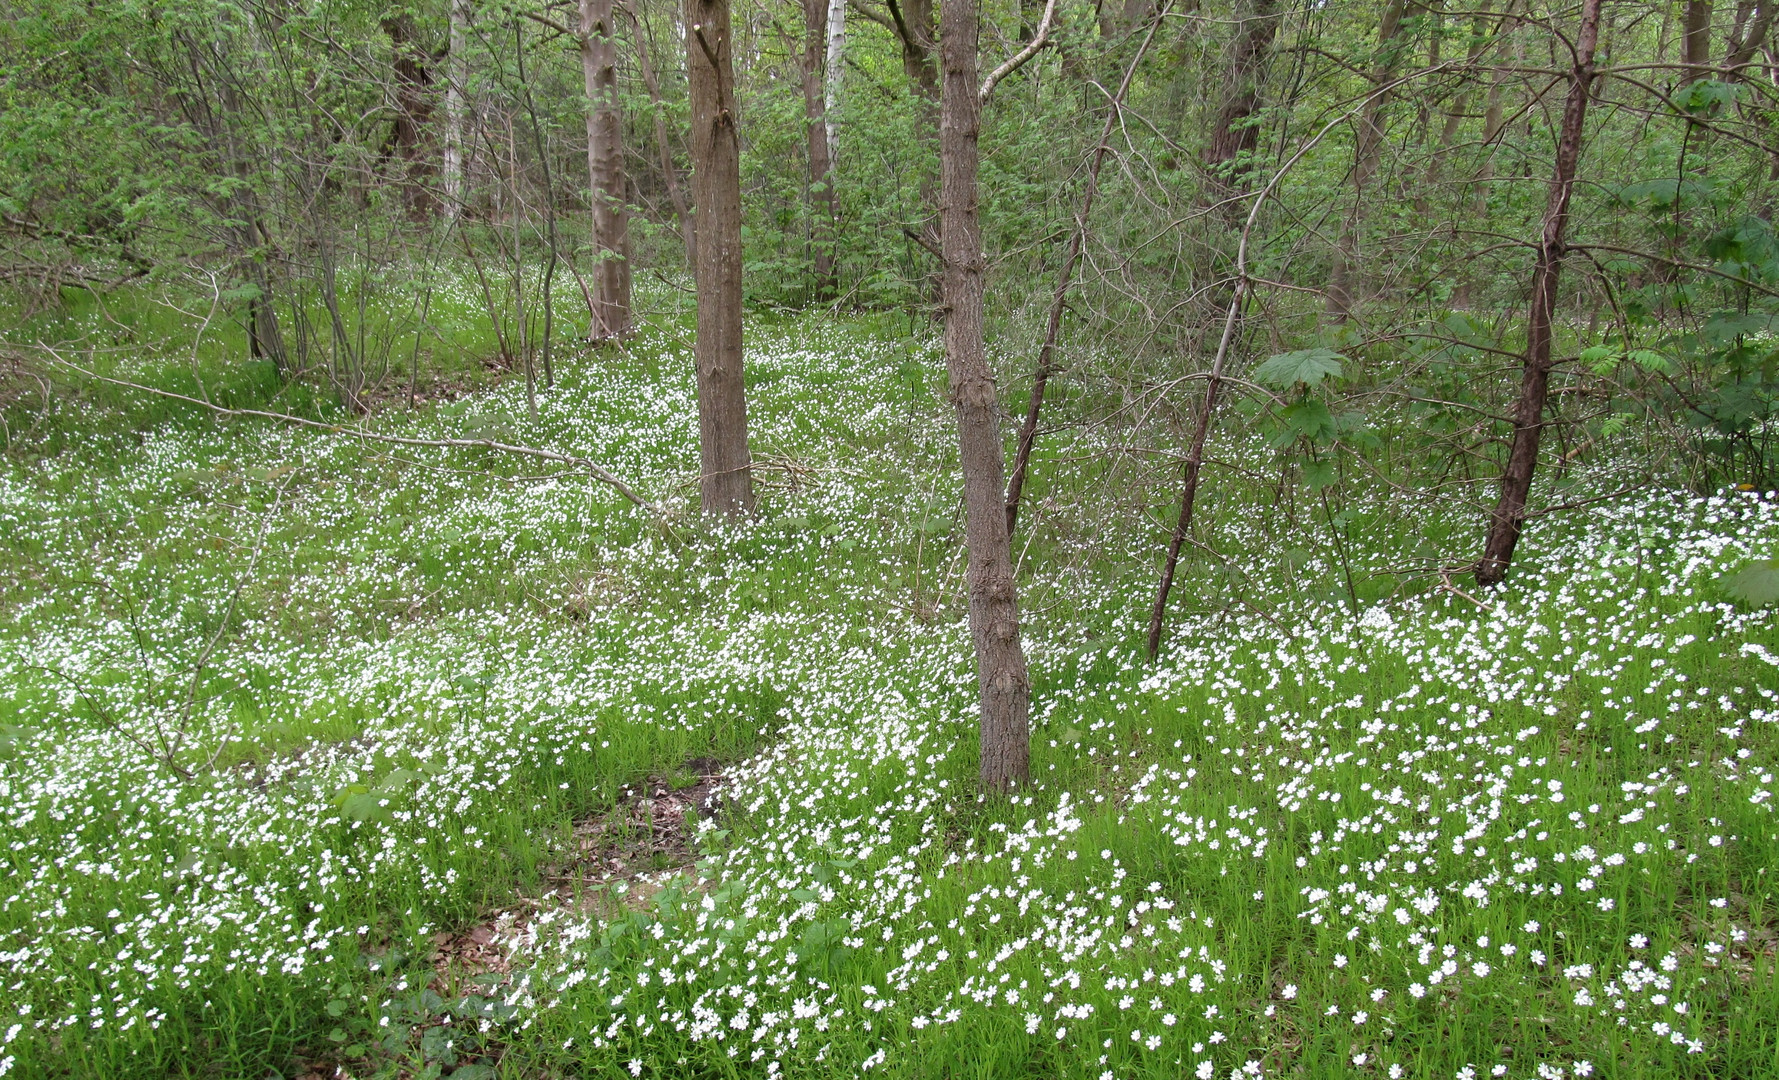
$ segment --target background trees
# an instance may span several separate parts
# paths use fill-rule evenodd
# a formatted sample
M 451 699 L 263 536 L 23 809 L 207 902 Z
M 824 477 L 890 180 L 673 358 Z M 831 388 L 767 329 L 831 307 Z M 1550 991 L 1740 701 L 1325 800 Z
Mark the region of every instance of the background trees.
M 1047 6 L 998 0 L 951 13 L 975 27 L 944 67 L 944 15 L 923 0 L 757 1 L 722 12 L 659 0 L 544 2 L 265 0 L 111 4 L 0 0 L 0 269 L 10 324 L 43 335 L 71 303 L 146 303 L 201 352 L 241 364 L 279 392 L 312 391 L 360 412 L 415 382 L 425 357 L 455 349 L 546 394 L 567 342 L 616 340 L 635 320 L 677 317 L 696 288 L 698 365 L 711 407 L 702 501 L 713 509 L 751 506 L 741 351 L 743 316 L 815 308 L 889 317 L 915 337 L 946 324 L 961 407 L 976 411 L 963 471 L 991 488 L 1008 448 L 1000 417 L 1025 406 L 1007 505 L 1030 537 L 1046 529 L 1044 423 L 1098 424 L 1115 481 L 1145 494 L 1159 563 L 1170 544 L 1189 562 L 1215 544 L 1216 516 L 1189 509 L 1229 468 L 1197 447 L 1201 424 L 1269 438 L 1279 502 L 1312 507 L 1328 544 L 1367 524 L 1343 504 L 1348 471 L 1468 510 L 1478 529 L 1428 552 L 1416 572 L 1503 574 L 1520 524 L 1573 503 L 1573 470 L 1640 432 L 1639 467 L 1699 487 L 1772 483 L 1773 317 L 1779 257 L 1770 226 L 1779 174 L 1771 4 L 1560 5 L 1511 0 L 1461 10 L 1426 0 L 1350 5 L 1224 0 L 1187 5 L 1055 3 L 1041 49 L 970 116 L 945 79 L 993 68 L 1038 39 Z M 487 339 L 453 346 L 429 315 L 441 282 L 466 281 Z M 1279 355 L 1315 377 L 1269 385 L 1259 374 Z M 114 318 L 118 348 L 154 320 Z M 1175 513 L 1180 465 L 1192 479 Z

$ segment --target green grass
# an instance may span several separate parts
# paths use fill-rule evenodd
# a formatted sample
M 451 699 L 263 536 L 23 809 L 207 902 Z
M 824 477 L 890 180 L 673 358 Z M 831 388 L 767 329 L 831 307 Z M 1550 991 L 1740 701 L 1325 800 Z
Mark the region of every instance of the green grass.
M 689 357 L 676 327 L 568 360 L 534 420 L 514 379 L 460 401 L 371 419 L 391 433 L 497 436 L 590 455 L 669 507 L 652 519 L 598 485 L 474 451 L 410 453 L 78 387 L 0 471 L 0 783 L 10 863 L 0 922 L 17 1020 L 0 1019 L 11 1076 L 263 1076 L 342 1066 L 352 1075 L 910 1076 L 1410 1075 L 1762 1076 L 1775 1062 L 1773 741 L 1779 646 L 1770 614 L 1735 607 L 1713 578 L 1779 541 L 1779 516 L 1759 497 L 1632 496 L 1535 526 L 1509 589 L 1475 600 L 1390 569 L 1473 546 L 1482 523 L 1461 506 L 1406 505 L 1382 486 L 1343 480 L 1358 618 L 1327 525 L 1279 456 L 1239 430 L 1222 438 L 1198 554 L 1187 564 L 1161 664 L 1140 662 L 1141 635 L 1174 472 L 1110 448 L 1170 445 L 1166 431 L 1066 431 L 1043 442 L 1020 539 L 1022 592 L 1034 682 L 1033 786 L 1011 803 L 976 796 L 972 674 L 965 628 L 954 445 L 934 345 L 868 325 L 778 319 L 749 338 L 749 384 L 762 513 L 748 525 L 703 523 L 690 503 L 696 460 Z M 641 902 L 535 907 L 578 822 L 604 814 L 645 776 L 688 789 L 695 758 L 727 762 L 724 808 L 696 819 L 701 872 Z M 435 971 L 433 938 L 500 913 L 511 974 Z M 219 341 L 197 370 L 247 403 L 276 392 Z M 119 371 L 185 393 L 190 364 L 123 353 Z M 1413 417 L 1383 417 L 1395 480 L 1415 482 Z M 1577 482 L 1610 491 L 1621 466 L 1606 457 Z M 274 399 L 327 416 L 327 400 Z

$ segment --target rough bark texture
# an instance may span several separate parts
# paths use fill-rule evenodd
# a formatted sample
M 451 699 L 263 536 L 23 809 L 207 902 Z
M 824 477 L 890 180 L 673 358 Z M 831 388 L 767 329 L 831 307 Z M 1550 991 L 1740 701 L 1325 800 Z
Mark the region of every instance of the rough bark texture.
M 1203 157 L 1212 174 L 1233 188 L 1241 189 L 1243 176 L 1252 169 L 1242 159 L 1256 148 L 1259 132 L 1249 121 L 1260 107 L 1262 77 L 1279 22 L 1277 0 L 1253 0 L 1242 16 L 1225 82 L 1223 99 Z
M 1336 245 L 1327 288 L 1326 315 L 1334 322 L 1344 321 L 1352 315 L 1361 275 L 1359 269 L 1361 239 L 1370 195 L 1368 188 L 1377 171 L 1385 136 L 1383 113 L 1391 95 L 1381 89 L 1373 94 L 1362 108 L 1356 142 L 1352 176 L 1354 199 L 1343 223 L 1339 241 Z M 1371 77 L 1374 87 L 1382 87 L 1395 77 L 1398 53 L 1395 41 L 1404 14 L 1405 0 L 1385 0 L 1380 20 L 1378 58 Z
M 589 109 L 587 123 L 587 154 L 592 208 L 593 284 L 590 341 L 608 341 L 626 336 L 631 330 L 631 276 L 627 229 L 627 186 L 623 155 L 623 117 L 617 91 L 614 0 L 580 0 L 580 54 Z
M 401 186 L 406 207 L 412 217 L 423 218 L 437 209 L 436 201 L 426 185 L 428 165 L 423 149 L 424 130 L 433 108 L 430 93 L 431 75 L 418 44 L 411 16 L 405 15 L 383 19 L 382 27 L 392 43 L 394 53 L 395 95 L 396 115 L 387 146 L 400 162 Z
M 1055 285 L 1047 318 L 1045 337 L 1040 347 L 1026 414 L 1017 435 L 1015 457 L 1008 483 L 1005 501 L 1006 526 L 1010 541 L 1016 527 L 1019 507 L 1049 378 L 1054 370 L 1055 352 L 1060 333 L 1060 325 L 1067 294 L 1083 249 L 1105 159 L 1111 148 L 1110 139 L 1121 115 L 1122 104 L 1137 70 L 1159 27 L 1159 20 L 1150 22 L 1147 34 L 1129 64 L 1114 96 L 1091 158 L 1081 208 Z
M 1003 457 L 996 386 L 985 355 L 983 328 L 984 266 L 978 212 L 978 142 L 980 127 L 977 54 L 979 33 L 977 0 L 943 0 L 940 49 L 943 73 L 940 124 L 940 196 L 944 330 L 951 396 L 957 415 L 965 499 L 970 627 L 976 653 L 980 692 L 980 778 L 984 788 L 1005 792 L 1029 780 L 1029 686 L 1026 662 L 1020 640 L 1016 584 L 1011 563 L 1003 502 Z
M 700 495 L 704 513 L 745 514 L 754 509 L 742 364 L 742 274 L 739 145 L 734 108 L 729 0 L 686 0 L 685 13 L 694 200 L 699 218 L 695 278 L 697 308 L 695 352 L 701 459 Z
M 830 169 L 838 169 L 839 142 L 835 118 L 838 113 L 844 78 L 846 0 L 828 0 L 828 13 L 826 47 L 826 64 L 824 90 L 824 111 Z
M 825 59 L 829 37 L 829 0 L 802 0 L 805 19 L 805 45 L 802 71 L 810 193 L 810 243 L 816 294 L 825 298 L 834 293 L 833 242 L 833 224 L 835 211 L 829 131 L 826 114 Z
M 1505 576 L 1524 525 L 1527 502 L 1536 466 L 1552 360 L 1552 329 L 1571 196 L 1581 149 L 1584 122 L 1593 78 L 1602 0 L 1583 0 L 1580 27 L 1576 39 L 1576 61 L 1560 126 L 1554 169 L 1532 282 L 1526 352 L 1508 462 L 1502 477 L 1501 495 L 1492 516 L 1484 551 L 1475 571 L 1479 584 L 1496 584 Z

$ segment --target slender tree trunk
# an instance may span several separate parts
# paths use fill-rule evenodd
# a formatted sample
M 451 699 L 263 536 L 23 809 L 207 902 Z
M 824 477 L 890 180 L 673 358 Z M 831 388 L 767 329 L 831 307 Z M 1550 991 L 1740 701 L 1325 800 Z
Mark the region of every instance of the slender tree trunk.
M 1160 23 L 1151 21 L 1148 32 L 1128 66 L 1113 98 L 1099 138 L 1092 153 L 1081 208 L 1055 285 L 1047 318 L 1045 337 L 1040 347 L 1026 414 L 1017 436 L 1015 457 L 1005 496 L 1006 526 L 1010 541 L 1016 527 L 1019 507 L 1049 377 L 1053 374 L 1055 352 L 1060 333 L 1060 322 L 1075 268 L 1083 250 L 1104 161 L 1111 147 L 1111 138 L 1121 114 L 1122 104 L 1136 72 L 1154 37 Z
M 1241 309 L 1246 300 L 1249 283 L 1244 271 L 1239 270 L 1234 293 L 1226 313 L 1222 334 L 1207 380 L 1205 394 L 1183 471 L 1180 506 L 1151 614 L 1147 638 L 1147 654 L 1152 662 L 1158 654 L 1168 600 L 1185 538 L 1190 534 L 1207 438 L 1219 397 L 1226 364 L 1241 318 Z
M 964 489 L 971 631 L 977 660 L 980 694 L 980 780 L 985 789 L 1006 792 L 1029 780 L 1029 681 L 1020 638 L 1017 598 L 1003 504 L 1003 453 L 999 424 L 999 401 L 984 346 L 984 264 L 978 213 L 978 142 L 981 122 L 978 77 L 979 10 L 977 0 L 942 0 L 940 53 L 943 72 L 940 120 L 940 232 L 943 258 L 942 301 L 951 398 L 956 408 Z
M 695 216 L 682 191 L 674 163 L 665 117 L 665 111 L 658 79 L 651 63 L 642 25 L 633 7 L 625 2 L 625 10 L 632 23 L 634 43 L 640 71 L 651 100 L 654 135 L 664 183 L 674 206 L 689 266 L 696 272 L 697 254 Z
M 1730 79 L 1746 78 L 1744 68 L 1752 62 L 1767 38 L 1773 18 L 1775 5 L 1771 0 L 1761 0 L 1758 6 L 1745 17 L 1739 17 L 1735 35 L 1732 39 L 1723 65 Z
M 1600 24 L 1602 0 L 1583 0 L 1570 87 L 1561 122 L 1554 168 L 1533 279 L 1527 329 L 1527 348 L 1508 462 L 1502 477 L 1501 496 L 1492 515 L 1484 552 L 1475 572 L 1479 584 L 1496 584 L 1505 576 L 1524 525 L 1528 498 L 1536 465 L 1552 361 L 1553 324 L 1570 201 L 1581 151 L 1585 116 L 1595 72 L 1594 59 Z
M 631 330 L 631 276 L 627 230 L 627 181 L 623 158 L 623 116 L 617 92 L 614 0 L 580 0 L 580 54 L 589 109 L 587 124 L 587 153 L 592 206 L 593 300 L 589 337 L 592 341 L 608 341 L 626 336 Z
M 839 139 L 836 118 L 839 111 L 844 79 L 846 0 L 828 0 L 824 96 L 824 129 L 827 134 L 829 167 L 833 170 L 838 168 Z
M 826 115 L 825 58 L 829 37 L 829 0 L 803 0 L 805 36 L 802 74 L 808 163 L 810 242 L 816 294 L 824 299 L 834 293 L 833 236 L 835 204 L 830 153 L 831 139 Z
M 1354 199 L 1344 221 L 1334 254 L 1327 290 L 1325 316 L 1333 322 L 1341 322 L 1352 316 L 1359 270 L 1360 248 L 1369 197 L 1367 189 L 1377 170 L 1385 137 L 1383 114 L 1390 97 L 1389 93 L 1375 93 L 1361 111 L 1352 175 Z M 1404 0 L 1385 0 L 1380 20 L 1378 60 L 1371 77 L 1374 86 L 1384 85 L 1395 76 L 1398 52 L 1395 41 L 1404 11 Z
M 444 211 L 449 221 L 454 221 L 462 214 L 465 192 L 465 161 L 464 157 L 465 101 L 468 88 L 468 32 L 471 13 L 470 0 L 449 0 L 448 78 L 444 102 L 445 125 L 442 165 L 445 202 Z
M 701 459 L 700 494 L 704 513 L 738 515 L 754 510 L 742 364 L 742 273 L 739 144 L 735 113 L 729 0 L 685 0 L 685 13 L 694 197 L 700 219 L 696 266 L 697 322 L 695 352 Z
M 1711 50 L 1710 34 L 1713 10 L 1711 0 L 1688 0 L 1683 22 L 1682 59 L 1688 70 L 1683 77 L 1683 82 L 1692 82 L 1706 77 L 1710 74 Z

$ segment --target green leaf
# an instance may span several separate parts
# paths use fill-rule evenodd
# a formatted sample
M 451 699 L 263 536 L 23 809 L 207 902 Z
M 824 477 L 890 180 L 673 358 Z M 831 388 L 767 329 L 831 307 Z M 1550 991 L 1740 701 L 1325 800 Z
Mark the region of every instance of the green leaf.
M 1598 345 L 1582 350 L 1578 359 L 1596 374 L 1603 375 L 1609 374 L 1618 365 L 1622 354 L 1612 346 Z
M 1673 365 L 1665 356 L 1652 350 L 1633 350 L 1627 355 L 1630 361 L 1646 370 L 1665 373 L 1673 371 Z
M 1305 483 L 1312 492 L 1318 492 L 1334 484 L 1337 478 L 1334 463 L 1329 459 L 1305 461 L 1303 472 Z
M 1723 579 L 1724 588 L 1734 598 L 1755 607 L 1762 607 L 1779 601 L 1779 559 L 1754 560 Z
M 1281 418 L 1288 429 L 1296 432 L 1298 436 L 1313 444 L 1322 445 L 1332 442 L 1337 433 L 1336 423 L 1329 409 L 1322 402 L 1312 399 L 1303 399 L 1281 410 Z
M 1340 379 L 1344 377 L 1343 363 L 1348 358 L 1330 349 L 1319 347 L 1275 355 L 1257 366 L 1252 373 L 1253 380 L 1266 386 L 1282 390 L 1289 389 L 1299 384 L 1314 386 L 1328 378 Z

